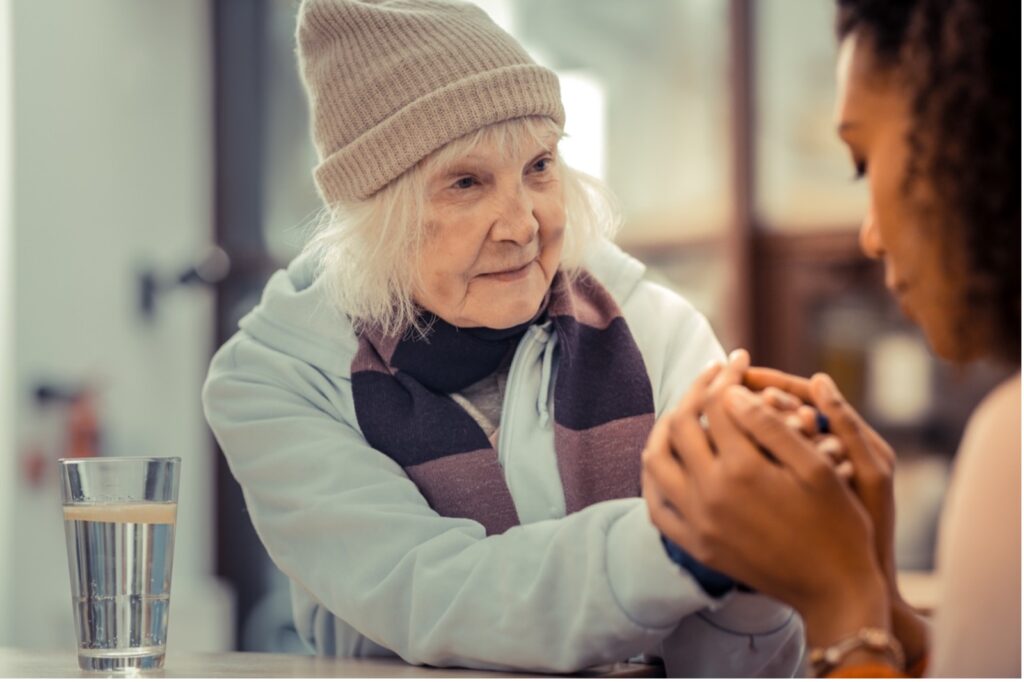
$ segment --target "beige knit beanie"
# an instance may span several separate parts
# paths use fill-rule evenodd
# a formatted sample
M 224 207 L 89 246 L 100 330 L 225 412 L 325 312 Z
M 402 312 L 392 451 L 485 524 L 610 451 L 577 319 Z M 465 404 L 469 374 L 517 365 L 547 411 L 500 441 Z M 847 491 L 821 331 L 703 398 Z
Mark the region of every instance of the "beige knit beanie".
M 368 198 L 435 150 L 456 139 L 489 124 L 526 116 L 547 116 L 564 126 L 564 114 L 556 74 L 536 64 L 516 41 L 473 4 L 440 0 L 304 0 L 299 12 L 297 38 L 302 77 L 310 102 L 314 141 L 320 161 L 314 173 L 318 189 L 327 204 Z

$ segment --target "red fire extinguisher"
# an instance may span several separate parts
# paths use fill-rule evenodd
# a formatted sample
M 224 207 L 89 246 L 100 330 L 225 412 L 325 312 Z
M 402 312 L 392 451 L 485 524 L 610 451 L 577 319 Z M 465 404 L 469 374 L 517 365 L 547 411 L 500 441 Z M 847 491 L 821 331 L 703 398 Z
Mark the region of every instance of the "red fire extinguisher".
M 67 422 L 67 434 L 66 457 L 73 458 L 80 458 L 93 457 L 99 455 L 100 431 L 95 396 L 91 389 L 84 389 L 77 394 L 68 407 Z

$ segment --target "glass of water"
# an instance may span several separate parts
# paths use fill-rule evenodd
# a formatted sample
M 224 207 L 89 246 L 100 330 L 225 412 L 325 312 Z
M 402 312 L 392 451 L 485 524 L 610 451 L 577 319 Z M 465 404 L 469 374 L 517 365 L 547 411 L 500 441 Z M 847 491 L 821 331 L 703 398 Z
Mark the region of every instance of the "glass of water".
M 60 459 L 60 473 L 73 609 L 78 642 L 79 668 L 93 671 L 138 671 L 162 668 L 165 654 L 180 467 L 181 458 L 139 458 L 99 457 L 83 459 Z

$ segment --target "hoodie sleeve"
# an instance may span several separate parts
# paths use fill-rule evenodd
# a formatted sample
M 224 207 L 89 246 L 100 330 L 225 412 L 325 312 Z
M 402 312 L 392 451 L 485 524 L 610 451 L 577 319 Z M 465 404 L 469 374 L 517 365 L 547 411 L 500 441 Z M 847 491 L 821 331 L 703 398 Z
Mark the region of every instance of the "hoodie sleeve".
M 804 643 L 802 621 L 790 608 L 765 596 L 732 590 L 718 602 L 683 620 L 675 631 L 663 641 L 658 650 L 669 677 L 721 677 L 790 676 L 799 672 L 803 655 Z M 725 355 L 707 319 L 681 296 L 658 284 L 642 280 L 624 303 L 623 311 L 644 356 L 652 382 L 658 418 L 677 404 L 699 374 L 712 362 L 725 360 Z M 691 560 L 683 564 L 699 567 L 696 573 L 700 575 L 708 571 Z M 619 554 L 613 554 L 611 561 L 625 560 Z
M 626 658 L 657 645 L 685 616 L 715 603 L 667 557 L 640 498 L 603 502 L 566 517 L 518 526 L 500 535 L 487 537 L 478 522 L 437 515 L 398 465 L 366 443 L 354 422 L 348 378 L 331 377 L 310 365 L 271 348 L 240 332 L 216 354 L 202 395 L 207 418 L 244 493 L 253 525 L 276 565 L 294 581 L 295 591 L 312 611 L 304 620 L 317 619 L 320 606 L 373 642 L 416 664 L 562 672 Z M 315 641 L 318 652 L 331 652 L 334 643 Z

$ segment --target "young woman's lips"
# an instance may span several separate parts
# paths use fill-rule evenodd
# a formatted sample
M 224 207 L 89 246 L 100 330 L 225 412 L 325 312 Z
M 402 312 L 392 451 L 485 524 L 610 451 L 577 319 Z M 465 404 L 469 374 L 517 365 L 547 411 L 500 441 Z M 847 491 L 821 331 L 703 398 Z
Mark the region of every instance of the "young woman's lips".
M 910 306 L 906 295 L 908 287 L 905 283 L 899 282 L 889 288 L 890 293 L 895 299 L 904 316 L 912 321 L 915 319 L 912 308 Z
M 480 277 L 502 282 L 513 282 L 525 278 L 528 274 L 531 268 L 536 261 L 532 260 L 521 267 L 509 270 L 480 275 Z

